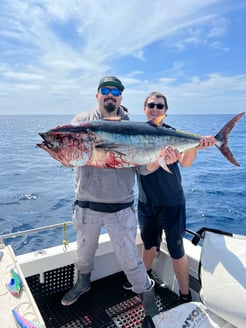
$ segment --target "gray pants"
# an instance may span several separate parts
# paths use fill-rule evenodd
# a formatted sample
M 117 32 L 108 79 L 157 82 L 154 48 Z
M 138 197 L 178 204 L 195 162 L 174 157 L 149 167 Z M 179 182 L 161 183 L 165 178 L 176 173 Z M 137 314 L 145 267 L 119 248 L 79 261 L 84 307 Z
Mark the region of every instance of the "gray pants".
M 132 284 L 134 293 L 142 293 L 150 289 L 151 283 L 142 260 L 138 249 L 135 242 L 137 227 L 136 217 L 133 209 L 131 207 L 112 213 L 106 213 L 93 211 L 87 208 L 82 208 L 77 205 L 74 212 L 73 221 L 74 227 L 77 233 L 77 266 L 80 273 L 90 273 L 93 269 L 95 253 L 98 247 L 98 241 L 102 226 L 105 225 L 109 234 L 114 251 L 123 271 L 126 274 L 128 281 Z

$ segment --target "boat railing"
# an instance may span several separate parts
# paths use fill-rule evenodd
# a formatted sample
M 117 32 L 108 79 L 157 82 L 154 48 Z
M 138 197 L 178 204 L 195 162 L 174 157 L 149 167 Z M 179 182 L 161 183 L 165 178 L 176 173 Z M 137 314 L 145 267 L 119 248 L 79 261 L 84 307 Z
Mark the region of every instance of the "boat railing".
M 6 234 L 0 235 L 0 247 L 5 244 L 4 243 L 5 239 L 14 238 L 19 236 L 28 235 L 38 232 L 42 232 L 48 230 L 59 228 L 63 228 L 63 232 L 66 228 L 66 227 L 72 225 L 72 221 L 68 221 L 68 222 L 59 223 L 45 226 L 31 229 L 20 231 L 15 232 Z
M 69 221 L 65 222 L 49 225 L 31 229 L 20 231 L 15 232 L 6 234 L 0 235 L 0 249 L 4 243 L 5 239 L 14 238 L 20 236 L 33 234 L 37 232 L 42 232 L 48 230 L 59 228 L 63 227 L 63 232 L 65 236 L 66 234 L 66 230 L 67 226 L 69 226 L 73 224 L 73 222 L 72 221 Z M 201 236 L 200 235 L 193 231 L 188 229 L 186 229 L 186 232 L 190 234 L 199 238 L 200 240 Z

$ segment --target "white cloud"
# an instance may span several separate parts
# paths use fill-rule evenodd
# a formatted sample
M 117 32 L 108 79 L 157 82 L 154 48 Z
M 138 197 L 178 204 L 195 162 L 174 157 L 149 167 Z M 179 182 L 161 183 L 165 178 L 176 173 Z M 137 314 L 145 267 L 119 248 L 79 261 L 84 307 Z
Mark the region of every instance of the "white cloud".
M 4 71 L 3 76 L 9 79 L 18 80 L 24 80 L 22 81 L 29 80 L 42 80 L 46 79 L 42 76 L 37 74 L 33 74 L 18 72 L 5 72 Z
M 208 38 L 220 37 L 224 35 L 225 34 L 227 30 L 228 24 L 227 20 L 223 17 L 218 19 L 217 19 L 212 22 L 211 23 L 211 28 L 208 34 Z
M 97 1 L 43 0 L 1 0 L 0 40 L 1 55 L 0 78 L 0 113 L 48 113 L 52 111 L 64 113 L 76 112 L 82 110 L 81 103 L 88 111 L 95 103 L 95 94 L 98 81 L 102 76 L 113 72 L 122 79 L 128 87 L 129 102 L 135 104 L 135 95 L 145 97 L 148 90 L 165 88 L 171 96 L 175 91 L 180 95 L 187 95 L 189 90 L 193 90 L 192 94 L 210 92 L 209 86 L 214 87 L 212 82 L 215 78 L 207 77 L 207 90 L 205 80 L 198 82 L 189 76 L 185 77 L 188 82 L 177 85 L 179 76 L 184 75 L 185 61 L 181 63 L 174 58 L 172 64 L 164 70 L 174 73 L 172 78 L 162 77 L 161 69 L 153 72 L 148 69 L 148 78 L 146 79 L 144 66 L 145 64 L 146 48 L 158 41 L 163 42 L 168 48 L 172 44 L 183 50 L 193 46 L 207 45 L 214 48 L 228 50 L 219 39 L 225 34 L 228 27 L 228 21 L 221 14 L 221 5 L 225 13 L 226 7 L 224 0 L 215 0 L 153 1 L 149 0 L 124 2 L 117 0 L 113 2 L 106 0 Z M 142 62 L 143 70 L 136 70 L 126 64 L 119 64 L 122 58 L 130 58 Z M 227 78 L 240 84 L 245 83 L 245 77 L 232 76 Z M 230 82 L 224 87 L 231 87 Z M 221 73 L 222 82 L 225 82 Z

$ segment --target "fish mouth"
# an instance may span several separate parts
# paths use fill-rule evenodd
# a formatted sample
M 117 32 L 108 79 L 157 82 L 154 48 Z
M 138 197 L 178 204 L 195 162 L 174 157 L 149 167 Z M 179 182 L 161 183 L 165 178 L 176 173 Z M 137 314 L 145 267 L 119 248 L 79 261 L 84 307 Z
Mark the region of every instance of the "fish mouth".
M 42 138 L 42 139 L 46 140 L 45 136 L 48 134 L 44 133 L 39 133 L 39 134 Z
M 44 149 L 48 149 L 52 150 L 54 148 L 52 144 L 46 141 L 44 141 L 41 143 L 35 145 L 38 146 L 40 148 L 46 150 Z
M 45 133 L 39 133 L 39 134 L 42 138 L 44 140 L 41 144 L 37 144 L 37 146 L 40 146 L 38 147 L 43 148 L 42 146 L 46 146 L 47 148 L 52 149 L 54 148 L 53 144 L 48 141 L 46 137 L 47 137 L 47 134 Z

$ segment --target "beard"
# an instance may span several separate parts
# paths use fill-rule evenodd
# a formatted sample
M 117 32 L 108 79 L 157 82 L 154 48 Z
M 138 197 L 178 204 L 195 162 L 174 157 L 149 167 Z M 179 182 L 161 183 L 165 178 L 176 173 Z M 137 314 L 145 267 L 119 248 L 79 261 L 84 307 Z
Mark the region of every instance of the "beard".
M 111 113 L 115 111 L 116 107 L 116 105 L 110 102 L 105 104 L 104 105 L 104 109 L 109 113 Z

